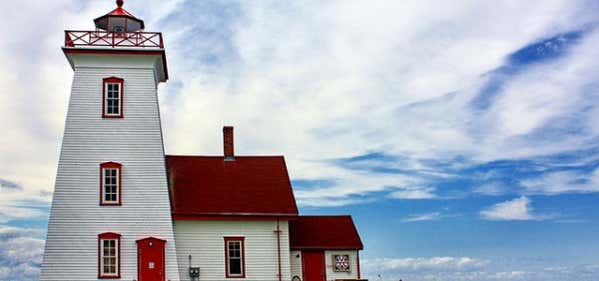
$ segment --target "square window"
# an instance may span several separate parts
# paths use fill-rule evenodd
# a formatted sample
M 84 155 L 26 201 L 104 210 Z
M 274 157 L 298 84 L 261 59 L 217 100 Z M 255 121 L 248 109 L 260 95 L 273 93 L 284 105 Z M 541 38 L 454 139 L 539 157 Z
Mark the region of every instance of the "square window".
M 349 272 L 350 270 L 350 256 L 348 255 L 333 255 L 333 261 L 334 271 L 337 272 Z

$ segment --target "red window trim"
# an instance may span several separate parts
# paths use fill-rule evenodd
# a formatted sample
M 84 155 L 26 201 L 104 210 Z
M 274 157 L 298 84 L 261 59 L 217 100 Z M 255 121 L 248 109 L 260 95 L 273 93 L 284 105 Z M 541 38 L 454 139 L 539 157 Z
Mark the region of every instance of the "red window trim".
M 122 164 L 114 162 L 106 162 L 101 164 L 100 165 L 100 203 L 99 201 L 100 206 L 118 206 L 122 205 Z M 104 175 L 103 168 L 118 168 L 118 183 L 117 187 L 118 191 L 118 198 L 117 202 L 104 202 Z
M 246 274 L 245 259 L 245 237 L 224 237 L 225 255 L 225 268 L 226 278 L 244 278 L 246 277 L 245 272 Z M 234 275 L 230 274 L 229 269 L 229 255 L 228 242 L 231 241 L 240 241 L 241 243 L 241 263 L 242 271 L 241 275 Z
M 110 232 L 98 234 L 98 278 L 107 279 L 121 279 L 121 234 Z M 101 261 L 102 256 L 101 255 L 101 246 L 102 240 L 107 240 L 110 239 L 116 239 L 118 244 L 117 251 L 118 255 L 117 260 L 117 275 L 112 275 L 102 274 Z
M 123 118 L 123 111 L 124 89 L 124 79 L 116 77 L 106 77 L 108 78 L 103 78 L 103 82 L 102 87 L 103 87 L 102 106 L 102 118 Z M 119 83 L 120 85 L 120 89 L 119 110 L 119 115 L 107 115 L 106 112 L 106 95 L 107 83 Z

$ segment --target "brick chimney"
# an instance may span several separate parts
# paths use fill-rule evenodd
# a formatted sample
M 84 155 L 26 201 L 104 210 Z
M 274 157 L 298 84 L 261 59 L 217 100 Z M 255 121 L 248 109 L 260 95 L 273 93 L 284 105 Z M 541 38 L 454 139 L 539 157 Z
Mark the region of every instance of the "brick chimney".
M 225 160 L 234 160 L 234 145 L 233 130 L 233 126 L 224 126 L 223 129 L 223 142 L 224 156 Z

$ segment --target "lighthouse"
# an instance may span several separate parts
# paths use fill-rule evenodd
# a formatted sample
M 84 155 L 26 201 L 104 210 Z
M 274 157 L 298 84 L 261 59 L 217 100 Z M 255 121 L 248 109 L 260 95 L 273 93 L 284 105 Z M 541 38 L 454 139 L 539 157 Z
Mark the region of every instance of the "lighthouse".
M 174 281 L 179 279 L 174 238 L 157 93 L 157 86 L 168 79 L 165 51 L 161 32 L 146 32 L 144 22 L 123 8 L 123 1 L 119 0 L 115 9 L 93 20 L 96 29 L 87 31 L 66 30 L 62 49 L 73 70 L 73 80 L 56 178 L 40 280 L 101 280 Z

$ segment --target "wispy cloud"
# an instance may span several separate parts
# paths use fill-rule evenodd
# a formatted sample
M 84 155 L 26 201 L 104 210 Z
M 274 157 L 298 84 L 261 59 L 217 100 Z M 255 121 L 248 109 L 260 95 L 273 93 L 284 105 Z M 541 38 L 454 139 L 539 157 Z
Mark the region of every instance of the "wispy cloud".
M 538 177 L 528 179 L 524 179 L 520 182 L 527 192 L 533 194 L 547 194 L 552 195 L 566 193 L 599 192 L 599 167 L 593 171 L 589 172 L 584 172 L 576 170 L 556 171 L 544 173 Z
M 4 188 L 7 189 L 13 189 L 22 190 L 22 186 L 14 182 L 0 178 L 0 190 Z
M 472 191 L 475 193 L 477 193 L 485 195 L 500 195 L 506 193 L 506 189 L 503 184 L 496 182 L 492 182 L 484 184 L 483 184 L 474 188 Z
M 437 198 L 437 195 L 434 193 L 435 189 L 433 188 L 426 187 L 424 188 L 409 188 L 402 190 L 394 191 L 389 194 L 390 198 L 403 199 L 430 199 Z
M 437 220 L 441 218 L 441 213 L 439 212 L 434 212 L 432 213 L 422 214 L 410 216 L 410 217 L 402 219 L 402 222 L 415 222 L 426 221 Z
M 443 198 L 453 190 L 493 195 L 514 195 L 514 200 L 499 203 L 482 211 L 483 218 L 501 220 L 538 220 L 546 217 L 534 212 L 528 195 L 596 192 L 599 126 L 599 83 L 593 73 L 599 73 L 599 38 L 597 5 L 590 1 L 522 1 L 518 3 L 439 2 L 433 7 L 427 2 L 314 1 L 298 2 L 262 1 L 127 1 L 127 8 L 146 20 L 148 30 L 163 31 L 166 40 L 171 80 L 159 90 L 167 153 L 180 154 L 221 154 L 220 125 L 236 125 L 239 154 L 285 154 L 291 178 L 301 180 L 295 194 L 301 206 L 337 206 L 368 203 L 385 199 L 420 200 Z M 39 200 L 48 204 L 54 180 L 72 73 L 59 48 L 64 29 L 93 29 L 91 19 L 114 7 L 113 1 L 24 1 L 6 6 L 0 27 L 6 40 L 0 41 L 0 87 L 11 95 L 0 95 L 0 111 L 4 126 L 0 149 L 0 173 L 6 182 L 0 183 L 0 222 L 44 215 L 36 208 L 28 207 L 27 200 Z M 500 279 L 551 280 L 553 275 L 535 275 L 523 269 L 415 272 L 412 279 L 465 280 L 495 280 Z M 26 260 L 22 264 L 0 267 L 0 280 L 35 279 Z M 434 268 L 426 258 L 415 258 L 405 268 Z M 435 259 L 453 269 L 461 257 Z M 577 274 L 565 275 L 570 280 L 594 280 L 576 270 Z M 28 21 L 22 21 L 22 10 L 27 10 Z M 9 188 L 15 182 L 22 188 Z
M 467 257 L 433 257 L 429 258 L 397 258 L 393 259 L 387 258 L 382 259 L 366 260 L 363 262 L 367 265 L 378 264 L 383 269 L 397 269 L 414 271 L 419 270 L 432 270 L 465 269 L 471 269 L 483 267 L 489 263 L 489 261 Z
M 4 223 L 8 222 L 12 220 L 21 219 L 44 218 L 49 214 L 40 208 L 36 208 L 24 206 L 19 206 L 17 201 L 14 205 L 0 205 L 0 223 Z
M 286 154 L 291 177 L 305 180 L 331 178 L 335 185 L 304 190 L 300 193 L 301 203 L 311 205 L 351 204 L 374 198 L 428 199 L 438 197 L 441 183 L 460 174 L 455 166 L 438 167 L 438 163 L 476 165 L 504 159 L 519 159 L 550 155 L 588 146 L 599 133 L 594 117 L 599 115 L 594 98 L 593 77 L 575 73 L 594 73 L 599 64 L 587 58 L 596 57 L 597 32 L 590 24 L 598 19 L 583 6 L 560 0 L 544 4 L 520 3 L 518 7 L 496 2 L 493 9 L 474 3 L 447 4 L 431 6 L 419 2 L 373 5 L 360 1 L 293 4 L 283 5 L 274 1 L 255 2 L 183 1 L 146 1 L 127 3 L 129 9 L 146 18 L 149 29 L 163 31 L 167 41 L 171 81 L 159 91 L 168 153 L 191 153 L 212 154 L 220 152 L 219 127 L 224 123 L 236 125 L 238 134 L 238 151 L 242 154 Z M 8 201 L 38 196 L 52 185 L 71 78 L 68 66 L 56 48 L 64 28 L 91 28 L 91 18 L 112 7 L 114 3 L 94 2 L 74 5 L 71 1 L 53 1 L 40 5 L 30 2 L 28 12 L 36 19 L 15 30 L 7 29 L 7 36 L 19 40 L 0 43 L 3 51 L 0 55 L 8 63 L 0 70 L 2 87 L 16 94 L 13 98 L 0 97 L 0 111 L 8 113 L 8 127 L 2 154 L 8 160 L 0 163 L 0 172 L 23 186 L 24 192 L 3 197 Z M 50 11 L 60 11 L 61 21 L 49 21 Z M 17 21 L 17 12 L 7 12 L 7 22 Z M 31 155 L 21 151 L 23 146 L 39 148 Z M 53 32 L 36 32 L 40 22 Z M 21 77 L 25 77 L 34 83 L 24 83 Z M 63 94 L 48 96 L 49 91 Z M 485 107 L 476 106 L 483 99 Z M 35 167 L 24 171 L 22 166 Z
M 173 76 L 180 80 L 173 100 L 164 108 L 167 150 L 171 153 L 219 152 L 218 126 L 226 122 L 238 127 L 240 153 L 285 153 L 292 178 L 311 179 L 334 178 L 334 185 L 302 190 L 299 194 L 302 204 L 314 205 L 364 202 L 350 197 L 371 198 L 389 193 L 401 199 L 435 198 L 429 188 L 456 176 L 456 172 L 436 166 L 433 162 L 464 162 L 475 165 L 502 159 L 518 159 L 560 152 L 568 148 L 556 143 L 539 146 L 526 135 L 546 127 L 546 118 L 557 118 L 565 112 L 548 106 L 543 114 L 508 119 L 507 111 L 527 112 L 538 107 L 535 103 L 540 92 L 556 92 L 557 87 L 527 88 L 525 82 L 539 80 L 534 74 L 549 68 L 558 69 L 576 65 L 593 68 L 594 63 L 574 54 L 583 46 L 592 46 L 592 31 L 580 32 L 593 16 L 582 16 L 578 7 L 557 2 L 515 9 L 498 3 L 492 16 L 484 14 L 489 10 L 478 5 L 453 5 L 436 9 L 415 3 L 401 3 L 401 7 L 366 5 L 359 2 L 341 3 L 281 5 L 274 3 L 256 3 L 202 4 L 214 10 L 199 13 L 196 4 L 175 13 L 180 23 L 170 23 L 169 28 L 185 25 L 198 32 L 197 41 L 177 34 L 170 40 L 199 48 L 183 48 L 169 58 L 179 63 L 172 68 Z M 472 101 L 485 94 L 488 84 L 496 83 L 502 80 L 484 110 L 473 106 Z M 582 85 L 589 82 L 551 75 L 547 80 L 557 82 L 551 85 L 571 84 Z M 462 15 L 467 11 L 477 15 L 476 25 L 464 22 Z M 509 75 L 486 75 L 506 67 L 519 70 Z M 513 33 L 514 26 L 528 26 L 524 31 Z M 556 94 L 556 105 L 564 97 L 561 91 Z M 535 18 L 535 26 L 520 21 Z M 527 8 L 538 16 L 521 13 Z M 196 25 L 190 18 L 199 18 L 202 24 Z M 277 141 L 273 141 L 270 132 L 277 132 Z M 223 14 L 218 18 L 211 18 L 212 13 Z M 395 21 L 398 16 L 406 21 Z

